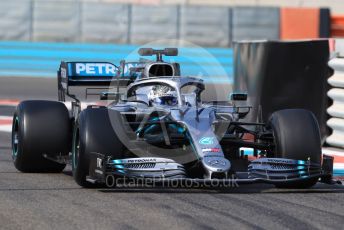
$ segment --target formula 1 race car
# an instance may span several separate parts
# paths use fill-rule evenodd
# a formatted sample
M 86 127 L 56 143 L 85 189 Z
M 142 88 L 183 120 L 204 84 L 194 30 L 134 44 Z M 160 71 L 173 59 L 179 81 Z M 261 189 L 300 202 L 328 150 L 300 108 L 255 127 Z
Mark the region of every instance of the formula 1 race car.
M 73 177 L 80 186 L 89 187 L 96 185 L 114 185 L 127 179 L 141 179 L 164 183 L 173 181 L 202 183 L 213 182 L 228 183 L 234 180 L 238 183 L 266 182 L 281 187 L 307 188 L 313 186 L 321 177 L 325 182 L 330 178 L 333 161 L 330 157 L 322 156 L 319 129 L 315 116 L 309 111 L 301 109 L 287 109 L 274 112 L 268 122 L 246 122 L 242 119 L 250 112 L 251 106 L 237 106 L 237 101 L 246 101 L 247 95 L 243 93 L 233 93 L 229 101 L 202 101 L 201 94 L 205 89 L 205 84 L 201 78 L 181 76 L 179 64 L 162 61 L 164 56 L 176 56 L 178 51 L 175 47 L 158 50 L 150 48 L 141 48 L 138 53 L 142 56 L 157 56 L 155 61 L 141 58 L 139 62 L 121 62 L 119 67 L 111 63 L 89 62 L 62 62 L 58 71 L 58 93 L 59 101 L 24 101 L 19 104 L 14 115 L 12 134 L 13 161 L 16 168 L 23 172 L 61 172 L 68 163 L 72 164 Z M 86 87 L 86 95 L 95 95 L 94 91 L 107 105 L 90 105 L 83 109 L 79 98 L 69 90 L 75 86 Z M 70 112 L 65 106 L 66 97 L 72 99 Z

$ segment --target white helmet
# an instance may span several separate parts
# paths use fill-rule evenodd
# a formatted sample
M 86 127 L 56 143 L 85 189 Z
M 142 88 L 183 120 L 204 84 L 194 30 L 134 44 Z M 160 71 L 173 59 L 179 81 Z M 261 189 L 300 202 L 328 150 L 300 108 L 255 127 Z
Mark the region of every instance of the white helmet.
M 158 85 L 153 87 L 149 93 L 148 97 L 150 101 L 152 104 L 163 105 L 173 106 L 178 104 L 177 94 L 175 90 L 168 86 Z

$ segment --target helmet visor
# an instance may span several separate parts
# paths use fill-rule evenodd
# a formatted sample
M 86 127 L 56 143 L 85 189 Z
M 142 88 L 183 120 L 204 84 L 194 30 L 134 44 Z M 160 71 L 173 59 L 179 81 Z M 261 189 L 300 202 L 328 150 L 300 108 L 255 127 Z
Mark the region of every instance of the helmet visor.
M 172 106 L 177 105 L 178 102 L 176 97 L 170 96 L 165 96 L 163 97 L 159 97 L 155 98 L 154 102 L 161 105 L 165 105 Z

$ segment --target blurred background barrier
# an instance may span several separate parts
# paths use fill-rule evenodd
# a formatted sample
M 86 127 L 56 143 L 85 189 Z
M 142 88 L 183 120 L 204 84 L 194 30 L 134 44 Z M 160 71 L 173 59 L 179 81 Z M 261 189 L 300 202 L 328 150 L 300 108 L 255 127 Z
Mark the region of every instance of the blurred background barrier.
M 105 3 L 101 4 L 94 2 L 84 2 L 81 6 L 81 21 L 80 26 L 81 30 L 80 35 L 80 40 L 83 42 L 94 42 L 117 43 L 130 43 L 129 36 L 129 27 L 127 26 L 129 23 L 129 16 L 128 18 L 130 7 L 126 4 L 117 4 Z
M 0 9 L 0 40 L 32 40 L 32 32 L 33 30 L 32 25 L 32 17 L 33 11 L 32 7 L 33 1 L 2 1 Z
M 314 39 L 315 38 L 319 38 L 319 34 L 320 14 L 319 9 L 315 8 L 307 8 L 303 9 L 297 8 L 281 8 L 281 39 L 295 39 L 310 38 Z
M 332 74 L 332 70 L 328 67 L 329 53 L 329 45 L 327 40 L 318 40 L 320 41 L 276 42 L 243 42 L 235 43 L 234 48 L 234 82 L 233 89 L 237 92 L 248 92 L 248 99 L 247 104 L 253 106 L 252 111 L 245 119 L 254 122 L 261 118 L 261 121 L 267 122 L 270 116 L 274 111 L 291 108 L 300 108 L 307 109 L 313 112 L 317 118 L 320 126 L 321 135 L 324 143 L 329 131 L 326 122 L 328 118 L 326 111 L 329 105 L 329 101 L 327 97 L 327 92 L 329 88 L 327 80 Z
M 92 44 L 55 43 L 43 42 L 8 42 L 0 41 L 0 76 L 20 76 L 43 77 L 56 77 L 56 73 L 61 60 L 70 61 L 106 61 L 118 64 L 122 59 L 133 60 L 137 60 L 139 57 L 137 53 L 138 46 L 132 45 Z M 180 48 L 179 51 L 180 56 L 176 57 L 164 57 L 168 60 L 180 62 L 181 66 L 181 70 L 184 75 L 190 75 L 203 77 L 206 81 L 231 83 L 233 75 L 233 56 L 232 49 L 226 48 L 213 48 L 201 49 L 197 48 Z
M 332 129 L 332 134 L 325 140 L 330 146 L 344 148 L 344 40 L 335 40 L 336 47 L 337 57 L 329 61 L 329 66 L 334 69 L 334 75 L 328 79 L 329 84 L 333 87 L 329 90 L 328 95 L 333 101 L 333 103 L 327 110 L 328 114 L 332 117 L 327 121 L 327 125 Z
M 262 4 L 228 4 L 216 1 L 197 5 L 197 1 L 162 1 L 158 0 L 150 1 L 82 0 L 7 0 L 1 1 L 0 18 L 0 40 L 12 40 L 62 42 L 91 42 L 125 44 L 144 44 L 163 39 L 175 40 L 175 45 L 183 45 L 191 43 L 199 46 L 212 47 L 231 47 L 234 40 L 255 40 L 262 39 L 267 40 L 325 38 L 332 36 L 344 36 L 344 6 L 342 14 L 331 14 L 330 8 L 318 8 L 323 5 L 302 8 L 296 7 L 292 4 L 272 4 L 266 0 L 266 7 Z M 216 2 L 220 4 L 216 6 Z
M 172 39 L 176 40 L 178 37 L 178 7 L 174 5 L 170 6 L 151 6 L 133 5 L 132 10 L 130 14 L 130 43 L 137 44 L 143 44 L 152 42 L 157 40 L 166 39 Z
M 344 37 L 344 15 L 335 15 L 331 17 L 331 32 L 332 36 L 337 37 Z
M 233 41 L 244 40 L 254 40 L 261 39 L 274 40 L 278 40 L 280 36 L 280 30 L 279 32 L 280 22 L 280 9 L 276 7 L 234 7 L 233 10 L 233 17 L 232 37 Z
M 66 41 L 70 42 L 78 40 L 80 35 L 80 31 L 79 22 L 80 18 L 79 14 L 80 10 L 79 11 L 80 4 L 75 1 L 54 1 L 37 0 L 31 1 L 32 7 L 32 28 L 33 40 L 40 41 Z M 12 30 L 16 30 L 13 27 Z
M 327 38 L 331 37 L 331 13 L 329 8 L 322 8 L 320 9 L 319 30 L 319 37 L 322 38 Z
M 202 46 L 210 46 L 229 47 L 231 44 L 232 21 L 231 8 L 215 6 L 203 7 L 205 6 L 184 6 L 180 8 L 180 34 L 181 44 L 185 41 Z

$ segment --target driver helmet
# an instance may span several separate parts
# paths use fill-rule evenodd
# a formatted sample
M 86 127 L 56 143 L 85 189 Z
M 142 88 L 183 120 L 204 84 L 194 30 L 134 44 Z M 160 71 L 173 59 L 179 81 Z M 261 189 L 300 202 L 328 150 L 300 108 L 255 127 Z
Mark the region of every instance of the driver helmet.
M 153 105 L 161 105 L 174 106 L 178 104 L 177 94 L 176 91 L 171 88 L 172 87 L 159 85 L 157 86 L 153 86 L 148 96 L 150 101 Z

